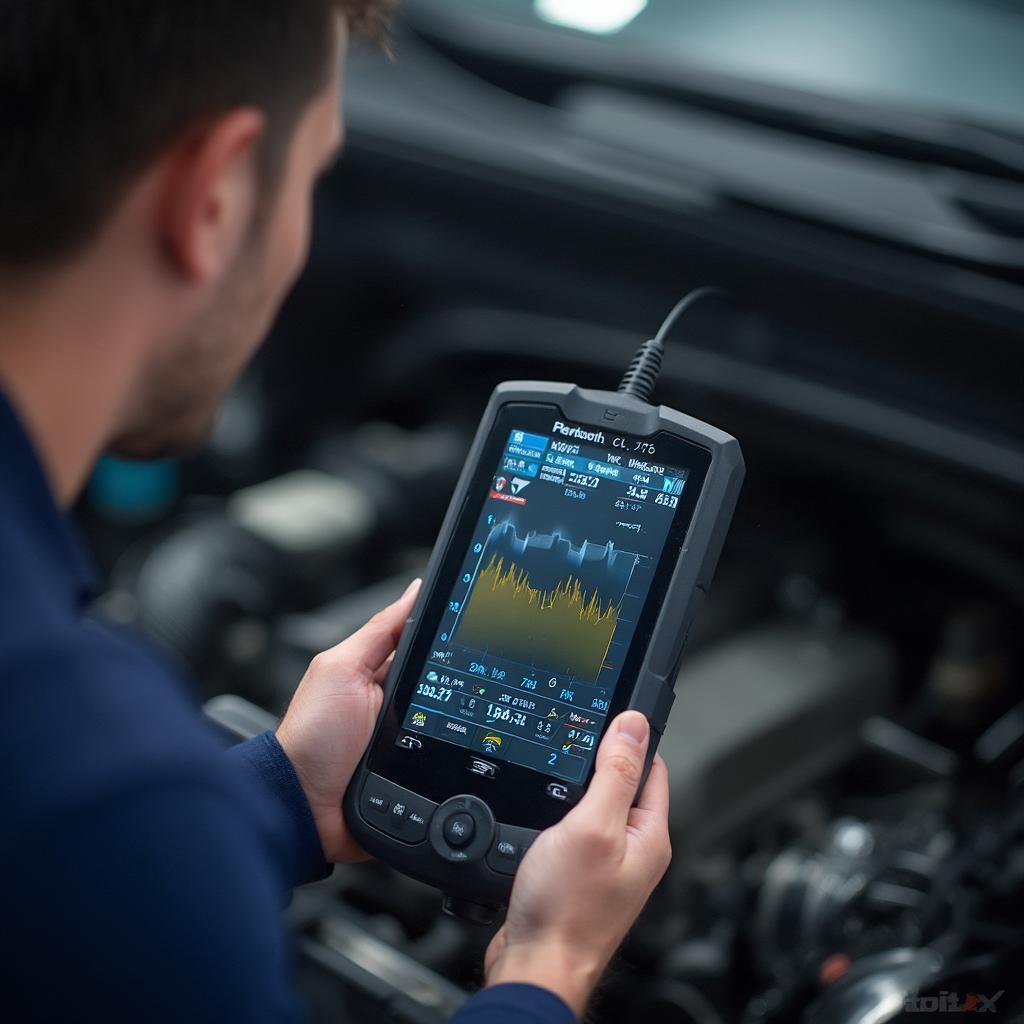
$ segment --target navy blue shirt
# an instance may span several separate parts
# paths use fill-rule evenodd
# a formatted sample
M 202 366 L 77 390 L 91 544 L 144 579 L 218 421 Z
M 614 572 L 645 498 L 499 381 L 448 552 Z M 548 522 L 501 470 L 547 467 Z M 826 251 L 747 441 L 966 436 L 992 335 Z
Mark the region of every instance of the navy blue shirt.
M 83 614 L 93 579 L 74 532 L 56 505 L 32 446 L 6 401 L 0 394 L 0 682 L 3 740 L 0 751 L 4 820 L 0 866 L 3 888 L 4 1014 L 19 1020 L 282 1022 L 303 1017 L 291 985 L 291 949 L 280 919 L 282 892 L 329 872 L 297 774 L 271 733 L 224 753 L 181 680 L 148 646 Z M 572 1024 L 573 1016 L 561 999 L 533 986 L 505 985 L 479 993 L 454 1018 L 461 1024 Z

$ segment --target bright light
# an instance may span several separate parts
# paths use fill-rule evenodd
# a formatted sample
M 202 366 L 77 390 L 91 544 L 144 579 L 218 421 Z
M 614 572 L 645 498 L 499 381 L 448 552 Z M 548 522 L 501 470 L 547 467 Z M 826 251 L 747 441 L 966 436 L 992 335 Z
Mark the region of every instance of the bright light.
M 578 30 L 601 34 L 611 34 L 622 30 L 634 20 L 647 6 L 649 0 L 534 0 L 537 16 L 549 22 Z

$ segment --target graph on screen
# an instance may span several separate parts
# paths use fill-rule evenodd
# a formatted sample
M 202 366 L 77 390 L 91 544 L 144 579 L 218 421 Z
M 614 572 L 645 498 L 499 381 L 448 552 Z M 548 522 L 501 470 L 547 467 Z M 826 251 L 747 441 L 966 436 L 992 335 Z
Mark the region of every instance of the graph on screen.
M 500 654 L 524 664 L 538 666 L 584 680 L 595 680 L 602 668 L 617 627 L 621 603 L 639 556 L 634 553 L 618 550 L 612 543 L 597 544 L 587 541 L 577 547 L 558 533 L 547 534 L 530 533 L 520 538 L 511 522 L 494 527 L 482 552 L 480 566 L 456 631 L 455 642 L 468 648 Z

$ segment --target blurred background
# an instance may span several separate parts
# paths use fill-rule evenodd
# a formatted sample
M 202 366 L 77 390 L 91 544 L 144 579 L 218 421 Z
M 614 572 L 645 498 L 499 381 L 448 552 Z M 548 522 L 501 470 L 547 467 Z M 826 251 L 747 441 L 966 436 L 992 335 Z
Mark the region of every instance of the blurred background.
M 735 301 L 697 306 L 672 337 L 658 398 L 738 436 L 749 477 L 713 591 L 690 643 L 663 752 L 671 766 L 675 862 L 596 1001 L 593 1021 L 656 1024 L 897 1020 L 909 993 L 1012 990 L 1024 936 L 1024 693 L 1021 652 L 1024 592 L 1024 7 L 1005 0 L 404 0 L 392 61 L 360 49 L 348 64 L 346 157 L 320 190 L 312 261 L 265 349 L 226 405 L 210 446 L 189 461 L 144 466 L 104 461 L 79 512 L 109 583 L 99 612 L 142 629 L 192 674 L 210 714 L 236 736 L 261 730 L 282 712 L 309 659 L 359 626 L 422 569 L 490 389 L 502 379 L 542 378 L 613 388 L 633 352 L 683 292 L 702 283 L 727 287 Z M 287 914 L 300 944 L 300 982 L 314 1021 L 439 1023 L 478 985 L 487 932 L 441 916 L 438 894 L 370 863 L 298 892 Z

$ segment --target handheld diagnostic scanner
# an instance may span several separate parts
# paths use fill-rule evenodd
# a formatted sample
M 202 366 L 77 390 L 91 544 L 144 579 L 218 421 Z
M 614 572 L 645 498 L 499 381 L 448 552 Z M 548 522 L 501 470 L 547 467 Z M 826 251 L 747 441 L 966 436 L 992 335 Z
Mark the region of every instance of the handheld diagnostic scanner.
M 385 684 L 382 715 L 344 799 L 348 828 L 365 850 L 400 871 L 443 890 L 448 912 L 486 923 L 507 900 L 518 864 L 540 831 L 556 823 L 585 792 L 605 725 L 623 709 L 640 709 L 651 723 L 648 768 L 674 700 L 673 686 L 689 630 L 705 598 L 729 526 L 745 469 L 737 441 L 717 428 L 648 401 L 656 381 L 666 333 L 680 313 L 711 290 L 701 289 L 680 302 L 656 337 L 642 345 L 617 392 L 587 390 L 568 383 L 515 382 L 499 385 L 489 401 Z

